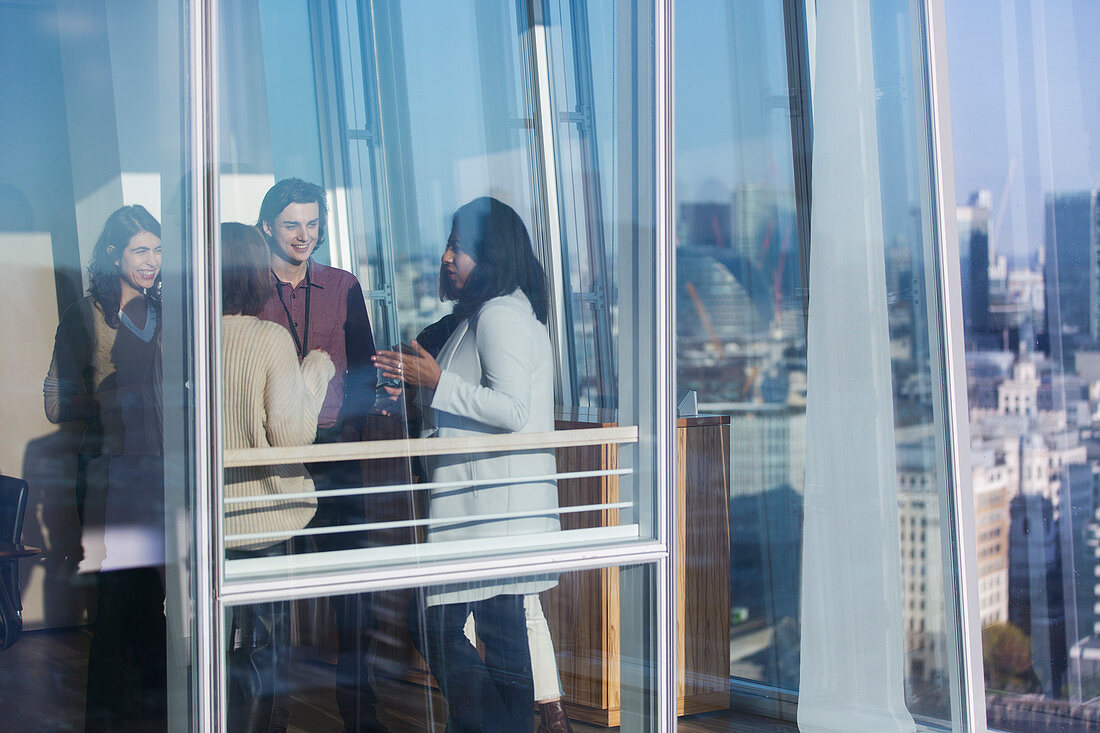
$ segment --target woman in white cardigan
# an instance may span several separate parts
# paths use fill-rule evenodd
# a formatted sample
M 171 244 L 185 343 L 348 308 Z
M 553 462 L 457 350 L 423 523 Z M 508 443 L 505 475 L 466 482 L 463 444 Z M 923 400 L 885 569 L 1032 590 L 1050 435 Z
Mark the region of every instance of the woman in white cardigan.
M 424 411 L 424 435 L 454 436 L 553 431 L 553 361 L 547 327 L 546 275 L 534 255 L 525 226 L 516 212 L 495 198 L 480 198 L 462 207 L 455 213 L 441 268 L 441 295 L 454 301 L 458 323 L 436 359 L 414 341 L 414 355 L 381 350 L 374 359 L 385 375 L 419 387 Z M 447 699 L 450 731 L 531 731 L 534 701 L 523 597 L 552 588 L 557 580 L 543 576 L 505 581 L 496 580 L 431 587 L 425 591 L 424 630 L 413 624 L 413 637 Z M 432 482 L 480 481 L 475 487 L 432 491 L 428 541 L 467 540 L 558 531 L 557 490 L 554 480 L 511 483 L 510 478 L 553 474 L 557 467 L 552 449 L 438 456 L 427 461 Z M 486 652 L 484 662 L 462 631 L 471 614 Z M 483 479 L 500 479 L 500 483 L 482 484 Z
M 238 223 L 222 223 L 222 256 L 223 429 L 226 449 L 305 445 L 314 441 L 318 416 L 335 367 L 325 352 L 314 349 L 300 362 L 287 329 L 255 317 L 262 309 L 270 289 L 268 249 L 257 228 Z M 284 601 L 235 607 L 233 611 L 234 645 L 229 652 L 229 683 L 228 730 L 256 733 L 286 729 L 288 722 L 289 633 L 287 605 Z M 303 464 L 226 469 L 225 490 L 226 498 L 264 497 L 261 501 L 229 504 L 225 514 L 227 559 L 286 554 L 288 536 L 256 537 L 270 532 L 291 533 L 305 527 L 316 511 L 315 498 L 272 499 L 280 495 L 313 492 L 313 480 Z

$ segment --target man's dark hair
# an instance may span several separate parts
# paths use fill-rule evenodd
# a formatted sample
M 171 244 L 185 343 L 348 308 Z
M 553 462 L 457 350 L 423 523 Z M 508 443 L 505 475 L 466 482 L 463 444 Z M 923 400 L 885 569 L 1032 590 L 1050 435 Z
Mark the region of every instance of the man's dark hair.
M 222 311 L 224 315 L 256 315 L 262 311 L 272 287 L 268 248 L 262 235 L 256 227 L 236 222 L 227 222 L 221 224 L 222 278 Z
M 275 218 L 290 204 L 302 204 L 317 203 L 319 212 L 318 235 L 315 249 L 326 243 L 328 210 L 325 192 L 321 186 L 296 178 L 282 179 L 271 187 L 263 198 L 256 227 L 270 245 L 270 240 L 263 228 L 264 222 L 274 229 Z
M 543 267 L 535 256 L 527 229 L 518 213 L 508 205 L 492 197 L 481 197 L 458 208 L 452 219 L 452 230 L 457 238 L 457 250 L 466 252 L 476 263 L 462 290 L 456 290 L 442 268 L 440 275 L 440 299 L 456 301 L 455 312 L 461 319 L 470 316 L 483 304 L 494 297 L 511 294 L 518 288 L 525 293 L 538 320 L 545 324 L 548 317 L 548 302 L 546 277 Z
M 119 311 L 121 299 L 120 271 L 117 263 L 132 238 L 142 232 L 148 232 L 160 238 L 161 228 L 159 223 L 141 204 L 120 207 L 108 217 L 101 234 L 94 245 L 92 257 L 88 268 L 89 282 L 88 293 L 101 309 L 107 324 L 113 328 L 119 327 Z M 161 278 L 158 273 L 157 283 L 147 295 L 155 308 L 159 308 L 158 286 Z

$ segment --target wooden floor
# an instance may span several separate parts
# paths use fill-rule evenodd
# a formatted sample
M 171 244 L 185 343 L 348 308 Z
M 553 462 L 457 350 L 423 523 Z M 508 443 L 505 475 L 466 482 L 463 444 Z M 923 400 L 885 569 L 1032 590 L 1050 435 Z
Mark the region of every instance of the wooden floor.
M 0 654 L 0 733 L 53 733 L 82 730 L 84 692 L 86 685 L 86 663 L 90 632 L 85 628 L 25 633 L 16 645 Z M 300 733 L 340 733 L 343 729 L 337 711 L 333 683 L 334 666 L 315 659 L 297 659 L 293 670 L 292 719 L 291 730 Z M 384 678 L 377 680 L 381 699 L 380 718 L 395 733 L 428 731 L 442 733 L 445 726 L 445 705 L 439 693 L 425 686 Z M 678 730 L 687 733 L 708 733 L 712 731 L 731 731 L 735 733 L 796 733 L 796 726 L 743 713 L 729 711 L 681 718 Z M 575 733 L 613 733 L 617 728 L 602 728 L 573 723 Z
M 14 646 L 0 653 L 0 733 L 82 731 L 88 646 L 91 638 L 90 630 L 83 628 L 24 633 Z

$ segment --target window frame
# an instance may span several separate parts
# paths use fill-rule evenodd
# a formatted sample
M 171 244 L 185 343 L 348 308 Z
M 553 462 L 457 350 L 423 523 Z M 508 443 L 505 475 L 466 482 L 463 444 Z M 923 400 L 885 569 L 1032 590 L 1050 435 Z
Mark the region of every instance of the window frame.
M 654 237 L 656 256 L 643 264 L 658 281 L 656 323 L 635 325 L 642 332 L 633 341 L 656 355 L 647 367 L 658 392 L 638 402 L 640 434 L 654 437 L 654 466 L 641 469 L 637 485 L 655 489 L 655 507 L 638 522 L 651 529 L 653 537 L 612 546 L 548 550 L 482 558 L 443 561 L 421 566 L 412 561 L 395 566 L 340 573 L 227 583 L 224 572 L 223 461 L 221 411 L 220 246 L 220 182 L 218 174 L 219 62 L 217 42 L 221 0 L 191 0 L 187 21 L 191 136 L 186 154 L 196 174 L 188 183 L 194 204 L 188 221 L 197 239 L 190 264 L 194 273 L 190 290 L 195 373 L 192 437 L 195 498 L 194 550 L 196 726 L 201 730 L 225 730 L 226 639 L 224 619 L 233 606 L 258 601 L 315 597 L 538 572 L 633 566 L 622 574 L 623 592 L 650 599 L 650 608 L 623 615 L 623 637 L 654 638 L 656 648 L 633 650 L 652 664 L 625 665 L 622 674 L 623 730 L 668 730 L 676 728 L 675 620 L 671 551 L 674 490 L 673 422 L 675 389 L 672 347 L 673 230 L 671 144 L 672 0 L 659 0 L 641 7 L 620 3 L 617 22 L 653 31 L 653 42 L 630 43 L 617 62 L 633 72 L 633 83 L 620 92 L 634 109 L 647 113 L 637 126 L 622 129 L 621 152 L 652 139 L 653 159 L 630 159 L 631 179 L 620 184 L 653 196 L 635 196 L 621 233 L 637 240 Z M 327 35 L 319 0 L 310 1 L 313 42 Z M 333 165 L 340 152 L 330 145 L 324 150 L 326 178 L 340 171 Z M 337 92 L 328 78 L 318 86 L 318 97 Z M 327 132 L 341 121 L 320 117 Z M 343 252 L 333 262 L 348 266 Z M 334 217 L 348 210 L 337 204 Z
M 196 242 L 191 258 L 190 312 L 194 366 L 191 473 L 195 489 L 194 576 L 196 639 L 193 650 L 197 705 L 195 721 L 200 730 L 224 730 L 225 637 L 222 620 L 227 609 L 242 602 L 357 592 L 503 574 L 518 569 L 559 571 L 638 564 L 655 570 L 654 614 L 656 623 L 655 680 L 628 680 L 624 669 L 624 710 L 629 702 L 642 717 L 628 720 L 642 729 L 676 729 L 675 586 L 673 433 L 675 385 L 674 342 L 675 304 L 674 233 L 673 0 L 654 0 L 636 7 L 626 2 L 619 10 L 634 27 L 652 27 L 655 42 L 634 44 L 627 55 L 632 63 L 642 58 L 654 72 L 652 89 L 637 78 L 623 86 L 654 95 L 649 99 L 632 98 L 633 105 L 651 104 L 650 130 L 631 130 L 636 139 L 652 132 L 656 150 L 652 160 L 634 162 L 655 181 L 654 201 L 633 201 L 632 206 L 649 209 L 656 234 L 657 322 L 649 339 L 658 388 L 651 415 L 638 427 L 656 440 L 654 539 L 621 545 L 446 562 L 420 567 L 411 564 L 346 574 L 225 585 L 223 574 L 221 404 L 219 275 L 218 98 L 217 22 L 221 0 L 191 0 L 186 9 L 189 99 L 183 100 L 190 135 L 184 157 L 195 174 L 188 181 L 192 205 L 188 224 Z M 946 475 L 952 520 L 950 557 L 958 574 L 953 592 L 947 594 L 948 616 L 962 642 L 953 657 L 960 660 L 962 686 L 951 694 L 955 729 L 980 732 L 986 729 L 982 666 L 975 538 L 966 532 L 975 517 L 969 474 L 969 442 L 962 439 L 967 423 L 960 278 L 953 206 L 954 193 L 946 51 L 944 0 L 921 1 L 922 43 L 918 47 L 927 83 L 923 100 L 931 143 L 929 165 L 937 246 L 933 254 L 942 340 L 937 366 L 946 379 L 940 395 L 948 420 Z M 635 231 L 646 220 L 633 218 Z M 648 583 L 641 577 L 624 582 Z M 644 693 L 655 689 L 656 701 Z M 334 256 L 335 264 L 351 265 Z M 334 206 L 336 216 L 347 208 Z

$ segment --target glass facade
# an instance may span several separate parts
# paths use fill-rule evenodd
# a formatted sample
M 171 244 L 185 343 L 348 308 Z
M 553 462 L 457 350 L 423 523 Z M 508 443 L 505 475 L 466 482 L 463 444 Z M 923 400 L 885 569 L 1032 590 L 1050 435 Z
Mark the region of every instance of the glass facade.
M 955 157 L 954 187 L 964 316 L 974 518 L 978 554 L 977 579 L 988 722 L 991 728 L 1008 731 L 1095 729 L 1100 716 L 1097 658 L 1097 499 L 1095 434 L 1097 327 L 1097 162 L 1089 141 L 1100 123 L 1095 91 L 1086 74 L 1094 54 L 1081 32 L 1100 19 L 1091 4 L 1010 2 L 983 8 L 950 7 L 946 15 Z M 973 32 L 975 22 L 986 27 L 980 35 Z
M 361 730 L 424 731 L 985 730 L 1026 730 L 1037 719 L 1091 715 L 1095 543 L 1091 371 L 1099 320 L 1087 277 L 1097 219 L 1087 164 L 1055 145 L 1065 130 L 1087 141 L 1090 91 L 1062 80 L 1089 57 L 1057 44 L 1093 15 L 1018 3 L 996 14 L 1000 37 L 971 35 L 986 19 L 936 0 L 679 2 L 244 0 L 0 0 L 0 88 L 13 113 L 0 122 L 0 234 L 10 275 L 0 489 L 0 728 L 16 730 Z M 1004 58 L 1004 90 L 988 105 L 969 75 L 990 52 Z M 998 113 L 1003 130 L 980 146 L 966 115 Z M 1003 193 L 993 199 L 986 157 L 1005 154 Z M 984 189 L 956 208 L 954 191 Z
M 615 122 L 628 136 L 595 115 L 576 140 L 539 125 L 582 105 L 577 94 L 592 94 L 591 53 L 603 54 L 602 68 L 622 63 L 603 38 L 623 21 L 609 4 L 602 17 L 559 18 L 567 8 L 443 3 L 364 9 L 352 3 L 327 9 L 227 5 L 218 18 L 224 60 L 218 78 L 221 219 L 257 224 L 275 252 L 269 277 L 279 282 L 257 314 L 226 306 L 225 317 L 253 315 L 291 331 L 300 358 L 317 349 L 330 354 L 336 373 L 319 408 L 317 440 L 337 462 L 311 463 L 314 447 L 291 452 L 266 422 L 263 437 L 236 410 L 253 385 L 242 382 L 256 323 L 222 320 L 226 548 L 253 550 L 295 537 L 321 552 L 294 551 L 265 559 L 232 556 L 224 576 L 233 581 L 285 571 L 322 573 L 554 547 L 580 547 L 655 538 L 654 421 L 634 394 L 657 395 L 656 373 L 635 359 L 616 359 L 616 317 L 654 325 L 656 301 L 637 299 L 637 292 L 656 290 L 655 274 L 637 267 L 656 247 L 629 206 L 616 205 L 614 186 L 637 175 L 635 158 L 620 158 L 615 146 L 639 128 L 626 108 Z M 496 257 L 497 278 L 523 293 L 499 313 L 466 310 L 486 300 L 463 300 L 448 272 L 453 254 L 466 252 L 477 259 Z M 370 361 L 378 351 L 409 349 L 416 340 L 455 381 L 408 382 L 396 396 L 401 379 Z M 541 282 L 517 269 L 492 230 L 518 226 Z M 312 207 L 308 218 L 324 222 L 299 240 L 312 249 L 296 260 L 297 235 L 280 227 L 306 223 L 290 205 Z M 223 294 L 238 287 L 236 237 L 222 248 Z M 293 500 L 318 503 L 308 527 L 269 505 Z M 291 64 L 282 49 L 305 24 L 314 29 L 304 57 Z M 286 123 L 279 98 L 309 99 L 308 112 Z M 283 480 L 309 463 L 314 487 Z M 255 48 L 229 50 L 225 40 L 252 37 Z M 312 171 L 320 185 L 296 180 L 282 171 Z M 601 79 L 605 95 L 617 93 L 611 79 Z M 652 332 L 632 336 L 652 343 Z M 583 144 L 585 155 L 567 155 Z

